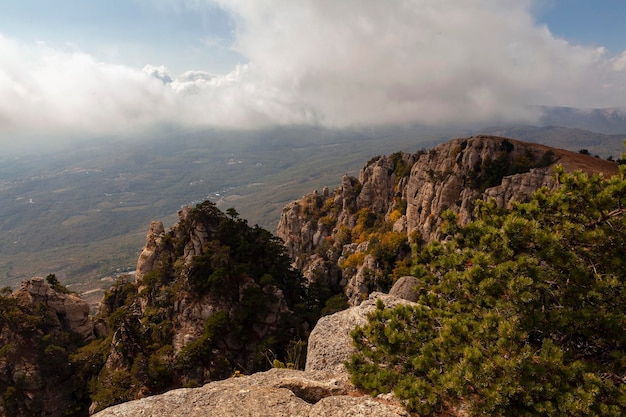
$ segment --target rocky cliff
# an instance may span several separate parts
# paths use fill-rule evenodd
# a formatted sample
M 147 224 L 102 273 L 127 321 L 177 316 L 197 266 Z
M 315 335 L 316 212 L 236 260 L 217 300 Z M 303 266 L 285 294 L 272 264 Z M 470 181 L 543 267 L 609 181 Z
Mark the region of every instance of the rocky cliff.
M 274 360 L 289 361 L 287 350 L 292 343 L 292 354 L 306 337 L 307 317 L 295 311 L 303 304 L 304 289 L 301 275 L 291 267 L 281 242 L 267 231 L 257 226 L 251 227 L 232 210 L 225 214 L 208 201 L 193 208 L 187 207 L 180 211 L 178 222 L 167 232 L 160 222 L 152 222 L 138 262 L 134 280 L 120 279 L 106 295 L 99 308 L 99 316 L 107 320 L 111 335 L 109 340 L 103 341 L 106 360 L 94 378 L 92 411 L 114 404 L 184 386 L 198 386 L 210 381 L 226 378 L 236 372 L 247 373 L 268 369 Z
M 292 343 L 300 337 L 306 338 L 309 332 L 298 328 L 309 317 L 318 318 L 311 305 L 316 303 L 314 290 L 310 287 L 306 298 L 297 298 L 301 276 L 291 270 L 281 242 L 257 228 L 250 228 L 232 212 L 226 215 L 207 202 L 193 209 L 187 208 L 179 212 L 179 222 L 168 232 L 158 221 L 152 223 L 139 259 L 134 283 L 121 281 L 109 291 L 101 306 L 101 315 L 107 318 L 113 334 L 105 343 L 111 346 L 101 370 L 95 377 L 92 413 L 114 403 L 123 403 L 99 412 L 97 416 L 203 415 L 238 416 L 295 415 L 310 416 L 407 416 L 402 407 L 389 396 L 373 399 L 355 389 L 343 364 L 353 351 L 350 333 L 357 324 L 364 324 L 379 298 L 390 306 L 409 302 L 396 297 L 375 293 L 369 301 L 351 309 L 320 319 L 309 339 L 306 365 L 297 361 L 306 357 L 295 350 L 305 344 Z M 281 369 L 245 374 L 285 364 L 296 367 L 306 367 L 305 371 Z M 228 266 L 240 270 L 227 273 L 218 268 Z M 241 257 L 226 262 L 229 255 Z M 183 386 L 199 386 L 203 387 L 174 389 Z
M 458 214 L 461 224 L 472 219 L 477 200 L 494 199 L 501 206 L 506 206 L 515 201 L 523 201 L 541 186 L 554 186 L 553 167 L 559 163 L 567 170 L 580 169 L 589 173 L 615 174 L 618 170 L 615 163 L 571 152 L 499 137 L 479 136 L 454 140 L 427 151 L 421 151 L 414 154 L 401 153 L 372 158 L 361 171 L 358 178 L 345 176 L 340 187 L 331 192 L 326 189 L 320 194 L 316 191 L 284 207 L 278 227 L 278 234 L 284 241 L 295 266 L 301 270 L 309 282 L 319 282 L 342 289 L 351 305 L 356 305 L 372 291 L 389 289 L 395 279 L 409 271 L 412 246 L 419 246 L 441 237 L 442 214 L 446 209 Z
M 86 395 L 82 382 L 74 378 L 75 369 L 70 358 L 72 353 L 96 336 L 94 323 L 89 314 L 90 309 L 89 304 L 57 283 L 52 285 L 42 278 L 36 277 L 22 283 L 21 287 L 12 293 L 0 296 L 0 416 L 26 416 L 43 415 L 53 417 L 66 415 L 81 407 L 82 395 Z M 53 276 L 51 282 L 55 283 Z

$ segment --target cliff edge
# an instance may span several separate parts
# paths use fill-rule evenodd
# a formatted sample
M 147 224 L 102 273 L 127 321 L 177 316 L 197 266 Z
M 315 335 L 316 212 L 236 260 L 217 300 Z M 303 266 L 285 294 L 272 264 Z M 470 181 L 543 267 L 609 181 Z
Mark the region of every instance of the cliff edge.
M 586 155 L 506 138 L 491 136 L 478 136 L 453 140 L 432 149 L 411 154 L 400 152 L 391 155 L 372 158 L 361 170 L 358 178 L 344 176 L 341 186 L 334 190 L 315 191 L 287 205 L 283 210 L 278 227 L 278 236 L 282 238 L 295 267 L 301 270 L 309 283 L 317 282 L 344 292 L 349 305 L 357 305 L 373 291 L 388 291 L 395 279 L 407 273 L 413 246 L 419 246 L 441 238 L 442 213 L 447 210 L 455 212 L 463 225 L 472 219 L 477 201 L 494 199 L 500 207 L 524 201 L 538 188 L 555 186 L 553 174 L 555 165 L 561 165 L 567 171 L 581 170 L 590 174 L 597 173 L 612 175 L 618 172 L 617 164 Z

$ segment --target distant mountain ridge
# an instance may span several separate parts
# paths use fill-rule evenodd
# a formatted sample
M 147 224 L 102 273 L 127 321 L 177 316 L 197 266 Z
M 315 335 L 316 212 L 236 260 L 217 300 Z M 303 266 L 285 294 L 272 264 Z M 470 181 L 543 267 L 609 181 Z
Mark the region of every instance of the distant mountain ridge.
M 626 134 L 626 108 L 619 108 L 615 107 L 607 108 L 594 108 L 586 109 L 567 107 L 557 107 L 541 106 L 542 115 L 538 124 L 541 126 L 562 126 L 587 130 L 607 134 Z

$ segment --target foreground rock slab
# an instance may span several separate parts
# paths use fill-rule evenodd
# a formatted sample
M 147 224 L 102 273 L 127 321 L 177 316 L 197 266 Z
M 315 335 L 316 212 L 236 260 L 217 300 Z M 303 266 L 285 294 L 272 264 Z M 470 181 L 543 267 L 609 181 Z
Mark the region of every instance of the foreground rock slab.
M 284 369 L 273 369 L 269 371 L 210 383 L 200 388 L 186 388 L 170 391 L 164 394 L 133 401 L 108 408 L 94 415 L 96 417 L 160 417 L 164 416 L 193 417 L 219 416 L 224 417 L 288 416 L 299 417 L 345 416 L 364 417 L 408 417 L 407 413 L 399 406 L 358 393 L 343 377 L 326 372 L 308 372 Z

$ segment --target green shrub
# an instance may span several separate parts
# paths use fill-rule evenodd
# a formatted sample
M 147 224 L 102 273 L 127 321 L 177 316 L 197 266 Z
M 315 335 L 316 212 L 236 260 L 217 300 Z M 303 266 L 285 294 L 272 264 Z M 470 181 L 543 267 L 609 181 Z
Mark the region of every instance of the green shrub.
M 321 311 L 321 315 L 324 316 L 336 313 L 336 312 L 344 310 L 349 307 L 347 296 L 343 293 L 336 294 L 329 298 L 325 303 L 324 307 Z
M 499 208 L 492 202 L 478 204 L 476 221 L 459 228 L 453 216 L 447 214 L 448 232 L 454 234 L 449 242 L 428 244 L 416 257 L 412 273 L 426 284 L 420 289 L 419 306 L 385 309 L 379 304 L 366 325 L 352 333 L 358 351 L 347 365 L 356 384 L 375 394 L 392 391 L 414 412 L 433 416 L 463 405 L 471 416 L 626 416 L 626 333 L 623 326 L 626 313 L 626 263 L 623 256 L 626 243 L 626 171 L 608 180 L 598 176 L 589 177 L 581 173 L 565 174 L 559 168 L 555 177 L 560 186 L 556 191 L 539 190 L 529 203 L 515 205 L 509 210 Z

